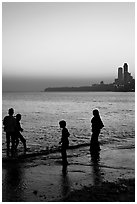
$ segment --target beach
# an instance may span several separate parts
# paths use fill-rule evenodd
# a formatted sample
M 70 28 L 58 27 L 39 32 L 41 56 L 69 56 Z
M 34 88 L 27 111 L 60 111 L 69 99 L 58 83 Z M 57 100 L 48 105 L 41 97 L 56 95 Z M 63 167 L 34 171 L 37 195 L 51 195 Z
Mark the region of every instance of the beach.
M 24 130 L 22 134 L 25 138 L 27 142 L 27 151 L 24 155 L 22 142 L 19 144 L 17 154 L 12 158 L 6 156 L 6 145 L 5 132 L 2 133 L 2 202 L 32 202 L 65 201 L 111 201 L 129 201 L 131 202 L 135 200 L 135 148 L 135 102 L 134 93 L 112 93 L 108 92 L 100 93 L 45 93 L 41 92 L 33 93 L 23 93 L 3 93 L 3 119 L 9 107 L 15 108 L 15 115 L 20 112 L 22 115 L 21 125 Z M 101 150 L 99 155 L 94 156 L 90 154 L 89 147 L 91 136 L 91 124 L 92 110 L 95 108 L 99 109 L 101 117 L 105 127 L 102 130 L 99 136 L 99 141 L 101 146 Z M 69 148 L 67 151 L 69 165 L 63 170 L 59 142 L 61 138 L 61 131 L 59 127 L 59 121 L 63 119 L 67 122 L 67 127 L 70 133 L 69 142 Z
M 135 2 L 24 2 L 2 2 L 2 128 L 2 202 L 135 202 L 135 61 L 134 45 L 135 17 Z M 66 147 L 68 156 L 66 161 Z M 63 165 L 62 158 L 65 164 Z
M 97 202 L 106 201 L 113 202 L 117 201 L 128 202 L 135 202 L 135 154 L 134 149 L 128 149 L 120 147 L 114 148 L 108 147 L 104 145 L 101 148 L 100 154 L 96 157 L 90 154 L 89 146 L 81 147 L 74 149 L 70 149 L 67 151 L 69 164 L 63 170 L 60 152 L 51 153 L 46 155 L 41 155 L 30 157 L 21 153 L 20 153 L 13 158 L 7 158 L 3 159 L 2 172 L 2 202 L 45 202 L 54 201 L 52 202 L 61 201 L 75 201 L 73 202 L 81 201 L 86 202 L 93 201 Z

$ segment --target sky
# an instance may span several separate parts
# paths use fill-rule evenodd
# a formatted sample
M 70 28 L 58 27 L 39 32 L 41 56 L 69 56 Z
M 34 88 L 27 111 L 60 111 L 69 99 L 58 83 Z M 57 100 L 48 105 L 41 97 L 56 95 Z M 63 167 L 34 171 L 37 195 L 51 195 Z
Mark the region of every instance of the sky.
M 41 91 L 48 87 L 63 86 L 87 86 L 96 83 L 100 83 L 103 79 L 104 83 L 112 83 L 116 77 L 117 79 L 117 71 L 118 67 L 122 67 L 125 62 L 129 64 L 129 71 L 134 78 L 135 76 L 135 3 L 133 2 L 79 2 L 53 2 L 55 3 L 47 2 L 33 2 L 29 3 L 13 2 L 3 2 L 2 5 L 2 87 L 3 91 Z

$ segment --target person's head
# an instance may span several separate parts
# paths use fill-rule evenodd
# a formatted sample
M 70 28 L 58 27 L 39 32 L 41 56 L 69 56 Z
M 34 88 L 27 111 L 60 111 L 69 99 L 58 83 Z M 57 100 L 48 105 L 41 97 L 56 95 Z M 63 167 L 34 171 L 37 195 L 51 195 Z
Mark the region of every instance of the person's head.
M 93 114 L 96 118 L 96 116 L 99 116 L 99 111 L 96 109 L 93 110 Z
M 15 109 L 11 108 L 8 110 L 8 113 L 11 117 L 14 113 L 14 110 Z
M 21 119 L 21 114 L 17 114 L 16 117 L 16 118 L 19 122 Z
M 66 127 L 66 121 L 62 120 L 59 122 L 60 128 L 62 128 Z

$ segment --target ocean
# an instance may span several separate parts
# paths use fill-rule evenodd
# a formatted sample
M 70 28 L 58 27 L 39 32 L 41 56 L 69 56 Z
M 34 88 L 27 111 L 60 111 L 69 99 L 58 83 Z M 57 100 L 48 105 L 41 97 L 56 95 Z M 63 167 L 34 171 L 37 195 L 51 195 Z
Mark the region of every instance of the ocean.
M 21 125 L 24 130 L 22 134 L 26 138 L 28 151 L 30 154 L 43 152 L 46 150 L 59 150 L 59 143 L 61 136 L 61 130 L 59 126 L 59 121 L 63 119 L 67 121 L 67 127 L 70 133 L 69 139 L 71 148 L 84 145 L 89 145 L 91 137 L 91 118 L 93 117 L 92 113 L 93 109 L 97 108 L 99 110 L 101 118 L 104 124 L 104 127 L 101 132 L 99 138 L 102 149 L 105 144 L 109 149 L 109 146 L 117 148 L 126 148 L 130 149 L 135 148 L 135 93 L 131 92 L 4 92 L 2 96 L 2 119 L 6 116 L 9 108 L 14 108 L 16 114 L 20 112 L 22 116 Z M 6 142 L 5 133 L 6 132 L 2 131 L 2 151 L 4 157 L 6 150 Z M 18 147 L 19 151 L 23 151 L 23 146 L 21 142 Z

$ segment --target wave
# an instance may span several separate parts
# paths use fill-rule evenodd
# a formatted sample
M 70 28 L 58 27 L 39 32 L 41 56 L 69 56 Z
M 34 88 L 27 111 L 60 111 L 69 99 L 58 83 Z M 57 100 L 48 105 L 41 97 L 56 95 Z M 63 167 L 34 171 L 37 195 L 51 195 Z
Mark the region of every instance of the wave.
M 60 152 L 61 151 L 61 147 L 56 147 L 58 148 L 54 148 L 43 150 L 32 152 L 29 150 L 25 153 L 21 152 L 23 153 L 19 152 L 16 153 L 12 156 L 4 157 L 2 158 L 2 162 L 13 161 L 21 161 L 19 160 L 24 159 L 34 157 L 40 156 L 47 155 L 54 153 Z M 88 146 L 91 144 L 89 143 L 82 143 L 84 144 L 79 144 L 67 147 L 69 148 L 67 149 L 75 149 Z
M 121 144 L 121 146 L 117 146 L 117 149 L 135 149 L 135 144 L 129 144 L 131 145 L 126 145 L 122 146 Z
M 57 153 L 61 151 L 61 147 L 60 146 L 58 147 L 51 147 L 49 150 L 48 148 L 44 150 L 35 150 L 35 152 L 32 152 L 32 149 L 28 149 L 28 151 L 26 153 L 22 152 L 22 148 L 21 150 L 20 148 L 14 156 L 3 156 L 7 154 L 3 154 L 2 161 L 2 162 L 15 161 L 19 161 L 25 159 L 34 157 L 32 158 L 34 158 L 38 156 L 42 156 L 47 155 L 54 153 Z M 135 145 L 133 144 L 122 144 L 124 145 L 117 144 L 117 145 L 112 147 L 111 145 L 111 148 L 115 147 L 113 148 L 122 149 L 135 149 Z M 71 145 L 68 147 L 68 151 L 69 149 L 71 150 L 90 146 L 90 145 L 89 141 L 88 143 L 84 143 L 73 145 Z M 101 145 L 108 144 L 108 142 L 106 142 L 106 143 L 102 141 L 103 142 L 100 142 Z M 6 149 L 3 149 L 4 153 L 6 152 Z

